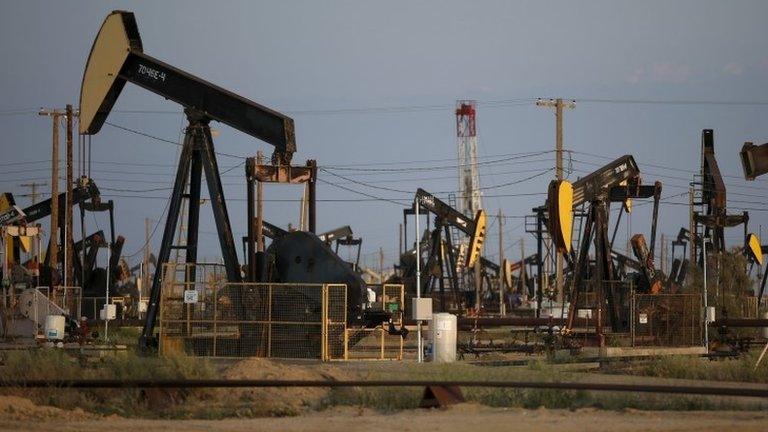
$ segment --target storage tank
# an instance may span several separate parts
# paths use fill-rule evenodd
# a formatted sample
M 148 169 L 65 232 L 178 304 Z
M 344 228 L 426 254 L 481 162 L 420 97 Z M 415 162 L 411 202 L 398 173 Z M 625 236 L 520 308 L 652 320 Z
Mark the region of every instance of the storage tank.
M 457 316 L 449 313 L 436 313 L 432 315 L 432 320 L 430 327 L 432 346 L 432 358 L 433 362 L 453 362 L 456 360 L 457 346 Z
M 62 315 L 47 315 L 45 323 L 45 335 L 46 339 L 51 340 L 61 340 L 64 338 L 65 330 L 65 317 Z

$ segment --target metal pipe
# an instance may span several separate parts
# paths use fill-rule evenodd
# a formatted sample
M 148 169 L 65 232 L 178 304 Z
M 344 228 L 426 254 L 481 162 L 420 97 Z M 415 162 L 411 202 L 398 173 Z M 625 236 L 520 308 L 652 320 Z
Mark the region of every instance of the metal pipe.
M 726 327 L 749 328 L 757 328 L 768 327 L 768 318 L 723 318 L 716 320 L 709 323 L 709 326 L 716 327 Z
M 415 200 L 415 234 L 416 244 L 415 248 L 416 258 L 416 295 L 417 299 L 421 299 L 421 275 L 420 252 L 419 218 L 419 202 L 417 197 Z M 418 363 L 423 363 L 422 321 L 418 319 L 417 326 L 417 359 Z
M 309 231 L 314 234 L 316 232 L 316 193 L 317 171 L 317 165 L 315 160 L 308 160 L 307 164 L 311 169 L 310 180 L 308 184 L 308 204 L 309 212 L 308 219 Z
M 459 317 L 457 321 L 458 327 L 463 329 L 476 327 L 508 327 L 506 326 L 520 327 L 563 326 L 567 324 L 568 318 L 528 317 L 480 317 L 476 318 L 470 317 Z M 589 320 L 582 318 L 574 318 L 573 323 L 573 327 L 586 327 L 590 324 Z M 405 320 L 404 325 L 416 325 L 417 323 L 412 320 Z
M 108 323 L 110 318 L 109 313 L 109 298 L 110 292 L 109 288 L 110 282 L 110 273 L 108 270 L 106 274 L 105 300 L 104 313 L 105 331 L 104 340 L 106 344 L 108 341 Z M 106 249 L 108 253 L 107 263 L 111 262 L 111 248 L 109 245 Z
M 256 263 L 255 224 L 255 186 L 254 188 L 255 177 L 250 175 L 256 171 L 256 162 L 254 158 L 249 158 L 246 162 L 246 169 L 247 221 L 247 256 L 246 261 L 248 264 L 247 280 L 251 282 L 256 282 Z
M 350 380 L 346 381 L 324 380 L 238 380 L 216 379 L 172 380 L 101 379 L 75 380 L 57 379 L 55 380 L 5 380 L 0 383 L 0 387 L 35 388 L 67 388 L 72 389 L 95 388 L 239 388 L 255 387 L 259 388 L 316 387 L 332 388 L 347 387 L 424 387 L 429 386 L 452 387 L 517 388 L 573 390 L 614 391 L 655 393 L 708 395 L 746 397 L 768 397 L 768 386 L 735 387 L 713 386 L 646 385 L 576 382 L 493 381 L 395 380 Z
M 703 258 L 703 286 L 704 326 L 704 343 L 707 354 L 709 351 L 709 341 L 707 319 L 708 321 L 707 278 L 707 247 L 708 237 L 702 238 Z

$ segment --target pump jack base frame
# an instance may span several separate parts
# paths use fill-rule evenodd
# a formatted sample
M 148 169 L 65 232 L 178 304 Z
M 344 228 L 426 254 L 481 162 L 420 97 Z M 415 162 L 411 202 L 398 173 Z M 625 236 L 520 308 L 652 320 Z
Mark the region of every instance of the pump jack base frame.
M 145 324 L 139 342 L 140 348 L 156 347 L 158 342 L 154 334 L 154 328 L 158 319 L 164 264 L 169 262 L 171 250 L 178 249 L 186 250 L 186 264 L 196 264 L 197 254 L 200 202 L 201 178 L 204 171 L 228 281 L 235 283 L 240 282 L 242 278 L 226 204 L 209 124 L 210 119 L 200 112 L 189 109 L 185 110 L 189 123 L 186 130 L 173 190 L 170 201 L 155 273 L 153 279 Z M 187 233 L 185 245 L 173 245 L 183 198 L 188 198 Z M 188 278 L 187 282 L 193 282 L 197 279 L 195 269 L 193 265 L 189 272 L 185 272 Z M 188 182 L 190 192 L 184 193 Z M 244 309 L 239 313 L 244 316 Z

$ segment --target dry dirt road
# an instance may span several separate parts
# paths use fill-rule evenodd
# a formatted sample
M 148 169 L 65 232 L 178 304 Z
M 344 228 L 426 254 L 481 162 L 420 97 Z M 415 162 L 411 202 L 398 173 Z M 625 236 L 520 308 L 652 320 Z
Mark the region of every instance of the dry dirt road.
M 367 410 L 352 408 L 341 408 L 294 417 L 249 419 L 210 420 L 141 420 L 110 417 L 95 419 L 51 419 L 44 421 L 0 419 L 0 430 L 17 431 L 108 431 L 129 430 L 145 432 L 196 431 L 277 431 L 284 432 L 317 431 L 321 432 L 394 430 L 401 431 L 421 431 L 428 430 L 446 432 L 518 431 L 523 432 L 540 431 L 549 432 L 579 431 L 602 432 L 657 431 L 724 431 L 755 432 L 768 430 L 768 412 L 732 412 L 726 411 L 704 412 L 691 412 L 603 411 L 588 409 L 573 411 L 539 409 L 535 410 L 490 408 L 472 404 L 462 404 L 446 410 L 421 410 L 405 411 L 394 414 L 380 414 Z

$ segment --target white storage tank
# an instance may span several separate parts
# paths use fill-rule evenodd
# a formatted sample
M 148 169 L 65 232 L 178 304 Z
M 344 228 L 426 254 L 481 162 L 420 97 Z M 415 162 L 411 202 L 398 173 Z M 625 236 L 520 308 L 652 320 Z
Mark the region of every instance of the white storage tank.
M 432 347 L 432 358 L 433 362 L 453 362 L 456 360 L 457 346 L 457 316 L 449 313 L 436 313 L 432 315 L 432 321 L 430 324 L 430 328 Z
M 45 323 L 45 335 L 46 339 L 51 340 L 63 340 L 65 333 L 65 317 L 62 315 L 47 315 Z

